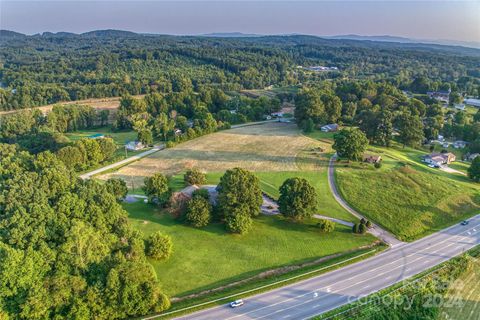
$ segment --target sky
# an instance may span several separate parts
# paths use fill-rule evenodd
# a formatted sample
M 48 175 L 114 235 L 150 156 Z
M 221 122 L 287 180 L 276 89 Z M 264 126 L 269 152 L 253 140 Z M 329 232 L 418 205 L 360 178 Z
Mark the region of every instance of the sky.
M 91 1 L 79 0 L 48 1 L 0 0 L 0 28 L 29 34 L 64 31 L 79 33 L 99 29 L 118 29 L 144 33 L 173 34 L 177 35 L 234 32 L 262 34 L 290 34 L 294 33 L 326 36 L 331 35 L 357 34 L 362 35 L 387 35 L 400 36 L 418 39 L 442 39 L 480 42 L 480 0 L 472 1 L 395 1 L 391 0 L 375 1 L 324 1 L 320 0 L 302 1 L 276 1 L 272 0 L 256 1 L 203 1 L 199 0 L 187 1 L 164 1 L 160 0 L 148 1 Z

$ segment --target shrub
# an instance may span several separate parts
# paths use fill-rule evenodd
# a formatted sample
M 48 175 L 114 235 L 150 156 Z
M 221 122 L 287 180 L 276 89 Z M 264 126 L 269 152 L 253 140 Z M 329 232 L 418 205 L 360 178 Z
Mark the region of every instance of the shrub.
M 372 223 L 368 220 L 366 223 L 366 227 L 370 229 L 371 227 L 372 229 Z
M 168 141 L 166 144 L 166 148 L 171 148 L 175 147 L 176 143 L 175 145 L 175 142 L 171 141 Z
M 359 234 L 359 224 L 357 223 L 355 223 L 352 228 L 352 232 L 357 234 L 358 232 Z
M 191 199 L 187 204 L 186 212 L 185 216 L 187 223 L 197 228 L 202 227 L 208 225 L 211 219 L 211 205 L 207 200 L 202 197 L 198 196 Z
M 376 162 L 375 164 L 374 162 L 374 167 L 378 169 L 382 167 L 382 163 L 380 162 Z
M 147 239 L 146 244 L 146 255 L 154 259 L 159 260 L 165 260 L 169 258 L 173 250 L 173 244 L 171 239 L 168 235 L 164 235 L 160 232 L 155 232 Z
M 210 195 L 207 189 L 200 188 L 202 189 L 198 189 L 193 192 L 192 195 L 193 198 L 200 197 L 208 201 L 210 200 Z
M 365 234 L 367 230 L 367 228 L 365 224 L 360 224 L 358 228 L 358 233 L 363 234 Z
M 197 169 L 189 169 L 184 175 L 184 181 L 186 185 L 202 185 L 206 183 L 206 177 L 204 173 Z
M 225 220 L 227 229 L 232 233 L 236 233 L 243 234 L 250 230 L 253 222 L 252 218 L 247 206 L 240 206 L 235 208 L 234 208 L 230 214 L 226 216 Z
M 324 219 L 320 219 L 320 221 L 321 222 L 317 223 L 317 227 L 321 230 L 320 231 L 327 233 L 333 232 L 335 228 L 335 223 L 332 221 Z

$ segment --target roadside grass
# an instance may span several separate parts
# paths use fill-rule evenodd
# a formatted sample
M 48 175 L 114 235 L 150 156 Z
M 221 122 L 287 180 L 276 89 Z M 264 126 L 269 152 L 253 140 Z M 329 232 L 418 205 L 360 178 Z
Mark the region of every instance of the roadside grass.
M 428 317 L 428 319 L 449 320 L 456 319 L 476 320 L 480 311 L 480 288 L 477 283 L 480 279 L 479 264 L 480 246 L 476 246 L 461 256 L 456 257 L 410 278 L 351 303 L 342 306 L 317 316 L 311 320 L 373 319 L 385 319 L 382 315 L 387 315 L 392 319 L 409 319 L 415 309 L 411 304 L 415 299 L 422 311 L 426 310 L 422 302 L 428 304 L 427 308 L 437 309 L 430 313 L 436 316 L 434 318 Z M 422 315 L 419 319 L 427 319 Z M 413 314 L 418 317 L 418 314 Z
M 390 148 L 370 147 L 368 151 L 382 156 L 383 164 L 381 169 L 376 169 L 370 164 L 353 162 L 347 163 L 343 161 L 336 163 L 336 178 L 338 189 L 349 204 L 364 215 L 392 232 L 400 239 L 406 241 L 411 241 L 449 226 L 474 214 L 480 209 L 480 186 L 469 181 L 467 177 L 457 174 L 448 173 L 437 169 L 427 167 L 421 160 L 423 152 L 409 148 L 404 149 L 397 145 Z
M 466 320 L 477 320 L 480 314 L 480 260 L 477 258 L 463 273 L 457 280 L 455 284 L 450 287 L 445 300 L 454 302 L 451 306 L 445 305 L 441 310 L 439 320 L 459 319 Z
M 142 202 L 137 202 L 130 204 L 124 204 L 124 208 L 129 212 L 129 217 L 133 225 L 147 236 L 156 231 L 160 231 L 171 236 L 174 244 L 174 253 L 167 262 L 150 261 L 157 273 L 166 293 L 170 296 L 180 296 L 220 286 L 255 275 L 263 271 L 287 265 L 296 264 L 317 259 L 321 257 L 344 252 L 371 244 L 376 240 L 372 235 L 359 236 L 351 234 L 351 229 L 337 224 L 335 231 L 329 234 L 322 234 L 315 226 L 315 219 L 301 223 L 295 223 L 278 216 L 261 216 L 255 219 L 251 232 L 245 235 L 234 235 L 226 232 L 223 225 L 215 222 L 205 228 L 197 229 L 181 224 L 169 215 L 156 209 L 150 205 Z

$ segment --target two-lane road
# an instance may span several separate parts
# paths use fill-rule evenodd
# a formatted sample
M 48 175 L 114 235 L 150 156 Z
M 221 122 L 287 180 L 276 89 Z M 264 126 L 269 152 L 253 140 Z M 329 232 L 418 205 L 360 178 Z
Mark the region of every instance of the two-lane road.
M 475 246 L 480 244 L 480 214 L 469 220 L 469 224 L 465 226 L 459 224 L 446 229 L 414 242 L 395 247 L 378 255 L 359 262 L 325 274 L 267 292 L 246 298 L 244 306 L 232 309 L 226 305 L 211 308 L 184 316 L 178 319 L 220 319 L 224 320 L 263 319 L 307 319 L 336 308 L 378 291 L 417 274 L 448 260 Z

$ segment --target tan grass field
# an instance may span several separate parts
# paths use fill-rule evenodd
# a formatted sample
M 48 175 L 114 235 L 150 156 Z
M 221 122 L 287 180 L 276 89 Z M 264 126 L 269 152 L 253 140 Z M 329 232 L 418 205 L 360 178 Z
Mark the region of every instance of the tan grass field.
M 121 97 L 112 97 L 110 98 L 105 98 L 91 99 L 72 101 L 64 102 L 60 102 L 53 104 L 31 108 L 29 109 L 37 109 L 45 113 L 51 111 L 54 105 L 70 105 L 74 104 L 90 106 L 91 107 L 98 110 L 110 110 L 111 113 L 115 113 L 119 106 Z M 17 112 L 26 109 L 20 109 L 18 110 L 4 111 L 0 111 L 0 115 L 9 114 Z M 135 98 L 140 98 L 144 95 L 139 95 Z
M 181 144 L 173 148 L 160 151 L 138 161 L 121 168 L 116 172 L 103 175 L 99 179 L 106 179 L 112 177 L 122 178 L 129 182 L 133 182 L 137 185 L 142 184 L 144 177 L 152 175 L 157 172 L 161 172 L 167 175 L 172 175 L 189 168 L 196 168 L 208 172 L 217 172 L 236 167 L 241 167 L 253 171 L 289 171 L 323 169 L 325 167 L 318 164 L 324 152 L 330 152 L 330 145 L 302 136 L 295 124 L 287 123 L 270 123 L 260 125 L 243 127 L 219 132 L 201 137 Z

